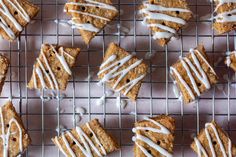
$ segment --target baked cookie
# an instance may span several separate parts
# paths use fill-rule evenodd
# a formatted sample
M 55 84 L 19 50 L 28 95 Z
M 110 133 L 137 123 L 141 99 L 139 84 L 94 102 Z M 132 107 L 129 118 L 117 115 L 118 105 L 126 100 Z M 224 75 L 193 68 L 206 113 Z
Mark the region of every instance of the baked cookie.
M 236 148 L 234 144 L 232 144 L 232 143 L 228 136 L 222 129 L 220 126 L 218 126 L 216 122 L 212 121 L 211 123 L 206 123 L 204 129 L 202 129 L 198 136 L 194 138 L 194 142 L 191 144 L 191 148 L 197 153 L 199 157 L 207 157 L 205 156 L 213 157 L 211 156 L 220 157 L 228 157 L 236 156 Z
M 100 71 L 98 73 L 98 78 L 100 79 L 99 84 L 104 83 L 106 82 L 114 91 L 119 92 L 120 92 L 132 100 L 135 101 L 137 97 L 139 90 L 141 86 L 141 82 L 144 78 L 146 75 L 148 68 L 146 64 L 144 64 L 142 60 L 139 60 L 134 56 L 130 54 L 120 47 L 114 43 L 111 43 L 108 47 L 103 62 L 100 67 Z
M 95 119 L 91 121 L 80 127 L 77 127 L 69 131 L 64 132 L 60 137 L 56 137 L 52 139 L 54 143 L 60 150 L 65 156 L 79 157 L 86 156 L 97 156 L 105 156 L 119 149 L 119 147 L 115 140 L 103 129 L 101 125 L 97 119 Z
M 4 83 L 7 73 L 10 63 L 10 62 L 4 55 L 0 54 L 0 94 L 1 94 Z
M 69 0 L 69 2 L 65 4 L 65 6 L 64 10 L 67 14 L 71 16 L 73 18 L 69 21 L 72 25 L 72 28 L 78 29 L 82 37 L 86 44 L 89 44 L 92 39 L 111 21 L 117 16 L 118 12 L 118 11 L 112 4 L 111 0 Z
M 24 27 L 29 23 L 32 18 L 36 16 L 39 10 L 39 7 L 36 6 L 26 0 L 1 0 L 0 5 L 1 9 L 0 14 L 0 34 L 3 38 L 7 40 L 12 41 L 17 37 L 18 37 L 21 32 L 22 32 Z
M 136 143 L 135 144 L 134 149 L 135 157 L 145 157 L 145 156 L 149 157 L 153 156 L 157 157 L 161 157 L 165 156 L 168 157 L 172 157 L 174 144 L 175 119 L 165 115 L 162 115 L 152 118 L 145 117 L 144 120 L 135 123 L 135 129 L 134 127 L 132 131 L 136 134 L 135 135 L 132 140 Z
M 234 52 L 229 52 L 231 53 L 227 54 L 226 58 L 225 63 L 228 67 L 231 67 L 236 73 L 236 51 L 232 51 Z
M 182 97 L 185 103 L 189 103 L 195 100 L 197 96 L 199 96 L 204 92 L 210 89 L 212 85 L 216 84 L 218 79 L 218 78 L 214 70 L 210 64 L 204 48 L 202 45 L 201 45 L 194 49 L 190 49 L 190 53 L 185 56 L 187 57 L 181 58 L 175 63 L 175 64 L 170 67 L 170 73 L 174 81 L 174 84 L 176 84 L 180 91 Z
M 0 107 L 0 121 L 1 125 L 0 134 L 0 145 L 1 143 L 0 152 L 0 156 L 5 157 L 16 157 L 23 153 L 31 142 L 31 140 L 29 136 L 24 128 L 22 121 L 20 117 L 16 112 L 12 102 L 8 101 L 4 106 Z
M 33 89 L 44 89 L 61 90 L 65 90 L 69 79 L 72 74 L 71 68 L 75 65 L 75 63 L 78 53 L 79 55 L 80 49 L 78 48 L 66 48 L 61 46 L 57 46 L 48 44 L 43 44 L 41 48 L 40 54 L 38 58 L 37 57 L 36 62 L 33 67 L 33 74 L 28 84 L 28 88 Z
M 213 18 L 214 20 L 213 28 L 218 32 L 216 33 L 220 34 L 226 33 L 232 30 L 236 30 L 236 1 L 232 0 L 214 0 L 217 6 L 216 7 L 213 15 L 215 16 Z
M 166 45 L 170 40 L 173 36 L 177 35 L 178 31 L 185 26 L 187 21 L 192 17 L 192 13 L 189 8 L 186 1 L 184 0 L 153 0 L 147 0 L 149 1 L 144 1 L 142 6 L 141 7 L 140 12 L 144 18 L 142 23 L 151 29 L 153 35 L 153 39 L 158 40 L 159 44 L 162 46 Z

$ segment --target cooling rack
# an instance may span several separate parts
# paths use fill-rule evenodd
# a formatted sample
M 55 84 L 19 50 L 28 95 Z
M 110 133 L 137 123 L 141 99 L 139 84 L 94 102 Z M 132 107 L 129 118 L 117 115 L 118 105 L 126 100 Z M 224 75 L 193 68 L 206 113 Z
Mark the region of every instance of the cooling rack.
M 168 114 L 172 116 L 176 119 L 176 136 L 174 152 L 174 157 L 183 156 L 196 156 L 191 150 L 189 146 L 194 136 L 203 128 L 205 123 L 215 119 L 229 134 L 235 144 L 236 130 L 236 95 L 235 74 L 223 64 L 224 57 L 227 51 L 235 50 L 234 42 L 235 32 L 223 35 L 217 35 L 211 28 L 212 21 L 208 20 L 214 9 L 213 4 L 206 0 L 187 0 L 195 16 L 189 23 L 189 26 L 180 32 L 179 39 L 171 42 L 164 48 L 158 46 L 156 42 L 152 40 L 149 30 L 143 26 L 137 13 L 138 7 L 142 1 L 140 0 L 113 0 L 114 4 L 119 11 L 120 15 L 96 37 L 89 46 L 85 45 L 77 31 L 70 29 L 63 21 L 68 19 L 63 10 L 66 0 L 34 0 L 32 2 L 38 5 L 41 10 L 37 17 L 30 24 L 16 41 L 11 43 L 1 40 L 0 52 L 5 54 L 11 59 L 11 65 L 6 83 L 3 90 L 3 94 L 0 98 L 1 105 L 10 97 L 11 97 L 15 106 L 20 114 L 29 133 L 32 138 L 32 143 L 23 156 L 36 157 L 40 156 L 47 157 L 62 156 L 51 141 L 51 138 L 59 134 L 66 129 L 70 129 L 91 119 L 98 118 L 107 130 L 116 137 L 121 147 L 121 150 L 109 156 L 119 157 L 133 156 L 132 131 L 133 123 L 145 116 L 152 116 L 162 114 Z M 132 102 L 121 96 L 121 100 L 127 100 L 128 104 L 126 108 L 116 107 L 117 95 L 108 95 L 106 86 L 101 87 L 96 84 L 98 82 L 96 74 L 108 44 L 113 41 L 117 43 L 131 53 L 135 52 L 139 58 L 144 58 L 149 66 L 149 73 L 142 86 L 137 102 Z M 203 95 L 194 103 L 187 105 L 183 105 L 175 96 L 173 89 L 173 84 L 169 76 L 169 66 L 175 62 L 178 58 L 186 53 L 191 48 L 196 47 L 197 44 L 204 44 L 216 71 L 219 75 L 220 79 L 219 83 L 212 89 Z M 32 66 L 42 43 L 60 44 L 65 46 L 80 47 L 81 51 L 75 68 L 73 69 L 74 73 L 65 92 L 55 92 L 53 93 L 45 91 L 40 92 L 28 90 L 26 87 L 32 72 Z M 97 106 L 96 103 L 104 94 L 106 99 L 104 106 Z M 78 107 L 83 107 L 86 111 L 82 117 L 77 111 Z

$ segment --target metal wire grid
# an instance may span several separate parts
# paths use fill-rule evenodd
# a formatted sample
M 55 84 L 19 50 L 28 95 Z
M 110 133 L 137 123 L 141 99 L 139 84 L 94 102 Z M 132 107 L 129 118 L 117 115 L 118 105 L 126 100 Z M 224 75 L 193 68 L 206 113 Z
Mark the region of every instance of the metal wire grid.
M 226 49 L 219 52 L 224 54 L 227 49 L 228 52 L 233 45 L 234 34 L 230 34 L 217 36 L 213 30 L 207 35 L 198 33 L 202 28 L 198 27 L 203 23 L 213 23 L 210 21 L 201 20 L 199 15 L 202 11 L 202 7 L 209 7 L 212 13 L 215 5 L 207 3 L 203 0 L 189 0 L 190 5 L 192 10 L 197 16 L 189 22 L 195 26 L 195 34 L 180 32 L 180 39 L 171 45 L 164 48 L 157 47 L 155 42 L 151 39 L 151 32 L 141 35 L 139 26 L 141 21 L 135 13 L 130 18 L 124 19 L 121 14 L 126 7 L 131 9 L 135 12 L 142 1 L 140 0 L 118 0 L 114 2 L 120 13 L 114 22 L 117 27 L 117 31 L 112 33 L 105 30 L 97 36 L 102 46 L 98 49 L 94 48 L 93 43 L 85 48 L 81 39 L 77 32 L 73 30 L 69 33 L 61 34 L 60 24 L 56 24 L 55 33 L 45 33 L 47 22 L 53 22 L 61 18 L 61 13 L 59 8 L 62 8 L 66 1 L 54 0 L 47 1 L 39 0 L 33 2 L 41 7 L 41 11 L 36 19 L 37 25 L 40 29 L 39 33 L 29 32 L 27 27 L 15 43 L 8 43 L 8 47 L 4 41 L 0 52 L 7 52 L 12 63 L 9 72 L 9 77 L 6 83 L 6 90 L 0 100 L 6 99 L 10 96 L 16 106 L 18 103 L 18 110 L 24 121 L 27 129 L 33 139 L 32 144 L 26 152 L 24 156 L 60 156 L 59 152 L 50 141 L 50 138 L 61 133 L 64 129 L 55 129 L 48 127 L 51 123 L 50 118 L 54 117 L 54 121 L 59 128 L 64 124 L 64 116 L 74 117 L 68 123 L 72 124 L 67 129 L 74 127 L 79 124 L 76 121 L 78 113 L 76 113 L 76 107 L 80 101 L 87 101 L 85 106 L 88 112 L 83 116 L 84 122 L 96 117 L 101 120 L 107 130 L 116 136 L 121 146 L 121 150 L 110 155 L 113 156 L 131 156 L 133 144 L 131 140 L 132 135 L 131 130 L 133 123 L 141 118 L 145 115 L 169 114 L 177 119 L 177 124 L 175 148 L 175 152 L 174 156 L 194 156 L 189 147 L 191 140 L 192 133 L 198 133 L 203 124 L 212 119 L 226 119 L 226 124 L 222 123 L 226 131 L 233 137 L 235 137 L 236 131 L 231 120 L 235 118 L 236 114 L 233 110 L 236 98 L 235 91 L 231 86 L 235 81 L 231 79 L 232 74 L 230 70 L 227 71 L 227 81 L 220 81 L 220 85 L 227 86 L 226 96 L 218 96 L 216 86 L 207 95 L 202 97 L 194 104 L 186 106 L 178 102 L 171 92 L 172 82 L 169 77 L 169 67 L 173 62 L 177 60 L 177 56 L 183 56 L 184 53 L 188 52 L 188 48 L 185 48 L 185 38 L 195 38 L 193 42 L 197 45 L 205 38 L 210 38 L 210 50 L 209 54 L 213 57 L 213 63 L 218 58 L 219 50 L 215 50 L 217 38 L 220 38 L 221 44 L 226 44 Z M 61 44 L 61 38 L 70 38 L 71 47 L 82 47 L 83 59 L 87 64 L 78 64 L 73 71 L 83 68 L 86 75 L 90 75 L 92 71 L 97 72 L 99 64 L 94 65 L 93 55 L 97 52 L 104 55 L 107 45 L 111 41 L 109 37 L 116 38 L 115 42 L 122 46 L 124 40 L 133 40 L 133 44 L 130 50 L 135 52 L 143 58 L 146 52 L 153 53 L 159 57 L 148 61 L 151 70 L 148 77 L 143 83 L 147 88 L 141 90 L 145 91 L 149 90 L 149 96 L 141 93 L 136 103 L 129 104 L 127 112 L 120 107 L 118 110 L 112 110 L 110 104 L 114 105 L 115 96 L 110 97 L 106 97 L 106 103 L 102 108 L 101 112 L 94 111 L 94 103 L 100 96 L 94 94 L 96 79 L 80 80 L 74 75 L 69 83 L 70 93 L 65 97 L 61 98 L 64 93 L 57 92 L 53 100 L 47 103 L 46 91 L 42 91 L 38 94 L 34 95 L 25 87 L 31 74 L 32 68 L 31 60 L 32 52 L 36 56 L 41 43 L 47 42 Z M 122 28 L 125 21 L 133 24 L 133 32 L 123 35 Z M 55 18 L 45 18 L 42 12 L 54 6 Z M 140 50 L 140 37 L 148 40 L 148 47 L 144 50 Z M 77 95 L 78 89 L 82 84 L 86 84 L 86 91 L 87 95 Z M 164 79 L 158 80 L 156 76 L 161 75 L 160 72 L 153 71 L 152 68 L 161 69 L 165 74 Z M 32 38 L 37 38 L 40 44 L 36 48 L 32 49 L 31 42 Z M 70 112 L 62 112 L 61 108 L 65 106 L 63 101 L 66 101 L 67 108 L 70 108 Z M 211 107 L 211 111 L 200 113 L 206 108 L 201 108 L 205 104 Z M 155 91 L 156 85 L 163 87 L 159 89 L 162 93 L 158 97 Z M 37 102 L 41 101 L 40 108 L 33 107 L 32 100 Z M 104 96 L 107 89 L 104 85 L 100 90 Z M 227 108 L 227 112 L 217 109 L 222 102 L 223 109 Z M 162 56 L 164 61 L 160 63 L 156 63 L 156 59 L 161 59 Z M 220 69 L 225 68 L 223 64 L 215 66 Z M 52 112 L 46 111 L 53 103 Z M 118 123 L 114 127 L 110 127 L 113 121 Z M 193 127 L 188 127 L 189 123 L 193 123 Z M 14 79 L 14 71 L 18 74 Z M 39 118 L 32 121 L 36 115 Z M 32 123 L 38 123 L 37 127 Z M 135 112 L 131 115 L 129 111 Z M 131 139 L 127 141 L 125 137 Z M 176 56 L 171 60 L 172 56 Z M 176 45 L 173 50 L 173 45 Z M 121 99 L 126 99 L 122 96 Z M 78 38 L 80 43 L 78 44 Z M 143 105 L 149 106 L 149 108 Z

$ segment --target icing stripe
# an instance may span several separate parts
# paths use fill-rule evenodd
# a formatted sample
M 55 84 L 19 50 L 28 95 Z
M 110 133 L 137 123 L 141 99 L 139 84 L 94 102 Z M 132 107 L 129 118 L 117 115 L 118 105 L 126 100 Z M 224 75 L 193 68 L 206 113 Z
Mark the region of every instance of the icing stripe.
M 163 148 L 158 145 L 148 138 L 144 136 L 137 134 L 136 133 L 136 137 L 132 140 L 136 140 L 134 141 L 139 140 L 140 140 L 146 143 L 147 144 L 151 147 L 155 149 L 155 150 L 159 152 L 163 155 L 167 157 L 171 157 L 174 155 L 171 154 Z
M 82 6 L 97 7 L 104 9 L 113 10 L 113 11 L 117 11 L 117 9 L 113 6 L 105 3 L 99 2 L 92 0 L 85 0 L 86 3 L 74 2 L 70 2 L 65 4 L 73 5 Z
M 230 22 L 235 22 L 236 20 L 236 9 L 232 9 L 231 11 L 225 11 L 221 13 L 219 13 L 215 16 L 212 18 L 217 22 L 221 23 Z M 218 4 L 215 9 L 215 12 L 217 12 L 219 8 L 220 7 L 224 5 L 224 4 L 235 3 L 236 3 L 236 1 L 234 0 L 217 0 L 216 3 L 218 3 Z
M 169 8 L 159 5 L 150 4 L 148 1 L 143 2 L 144 8 L 140 10 L 140 13 L 144 14 L 145 17 L 144 18 L 142 23 L 146 26 L 149 27 L 154 27 L 159 28 L 164 31 L 162 32 L 155 32 L 153 35 L 153 39 L 170 38 L 176 34 L 177 34 L 176 30 L 170 27 L 163 24 L 159 24 L 159 23 L 155 24 L 151 24 L 147 21 L 150 20 L 160 20 L 172 22 L 183 25 L 187 24 L 185 20 L 181 18 L 168 15 L 164 13 L 159 13 L 169 11 L 174 12 L 178 11 L 179 12 L 191 13 L 191 11 L 187 9 L 179 8 Z
M 94 32 L 98 33 L 100 30 L 96 27 L 89 23 L 79 23 L 75 21 L 77 18 L 72 18 L 72 20 L 69 20 L 68 23 L 72 25 L 72 27 L 71 25 L 72 29 L 76 29 L 74 28 L 84 30 L 92 32 Z

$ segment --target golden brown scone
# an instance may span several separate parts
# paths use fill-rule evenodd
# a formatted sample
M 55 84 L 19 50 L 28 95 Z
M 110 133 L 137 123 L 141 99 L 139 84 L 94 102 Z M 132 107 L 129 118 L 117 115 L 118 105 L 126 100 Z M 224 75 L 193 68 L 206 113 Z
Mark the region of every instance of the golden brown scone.
M 234 20 L 236 17 L 234 9 L 236 9 L 236 2 L 232 3 L 223 3 L 219 0 L 215 0 L 213 1 L 217 4 L 216 5 L 214 16 L 214 21 L 213 28 L 218 32 L 216 33 L 221 34 L 229 32 L 232 30 L 236 30 L 236 20 Z
M 118 15 L 118 11 L 117 10 L 112 4 L 111 0 L 93 0 L 95 1 L 87 0 L 69 0 L 69 2 L 65 4 L 65 8 L 64 9 L 66 13 L 72 17 L 71 23 L 73 28 L 77 28 L 79 31 L 83 39 L 86 44 L 89 44 L 92 39 L 111 21 Z
M 225 63 L 226 65 L 231 68 L 236 72 L 236 51 L 231 52 L 227 57 L 226 56 Z
M 86 154 L 90 154 L 89 152 L 91 152 L 91 156 L 97 157 L 100 156 L 104 156 L 113 152 L 119 149 L 119 147 L 117 143 L 103 128 L 99 122 L 97 118 L 85 124 L 80 127 L 77 127 L 71 130 L 64 133 L 59 137 L 56 137 L 52 139 L 54 143 L 60 150 L 64 155 L 68 156 L 72 156 L 72 155 L 80 157 L 86 157 L 85 153 Z M 86 147 L 87 145 L 88 149 Z
M 189 103 L 193 101 L 201 94 L 210 89 L 212 85 L 216 84 L 218 80 L 218 78 L 214 70 L 208 60 L 208 58 L 204 48 L 203 45 L 199 45 L 198 47 L 193 50 L 190 50 L 190 53 L 186 55 L 186 57 L 179 59 L 175 64 L 171 66 L 170 71 L 172 77 L 174 81 L 174 85 L 175 83 L 179 89 L 185 103 Z M 190 63 L 187 62 L 189 61 Z
M 224 156 L 223 153 L 224 152 L 226 156 L 230 156 L 229 154 L 229 153 L 233 154 L 231 156 L 236 156 L 236 148 L 234 144 L 232 144 L 231 139 L 230 141 L 229 137 L 226 132 L 225 133 L 222 129 L 216 122 L 212 121 L 211 123 L 207 123 L 205 124 L 205 128 L 201 130 L 201 131 L 197 137 L 198 138 L 194 138 L 194 142 L 191 144 L 191 148 L 198 154 L 200 154 L 201 157 L 205 157 L 205 153 L 208 157 L 213 157 L 209 142 L 212 144 L 214 152 L 216 157 L 222 157 Z M 208 140 L 206 131 L 209 133 L 210 141 Z M 220 144 L 221 142 L 224 148 L 224 151 L 221 149 Z M 217 140 L 217 135 L 220 138 L 218 139 Z M 197 150 L 200 149 L 200 152 Z M 202 149 L 199 148 L 202 147 Z
M 65 90 L 67 86 L 68 81 L 70 78 L 72 74 L 71 68 L 75 65 L 76 59 L 81 49 L 77 48 L 69 48 L 47 44 L 43 44 L 41 48 L 41 51 L 38 58 L 36 59 L 36 63 L 34 64 L 33 73 L 31 79 L 28 84 L 28 88 L 33 89 L 52 89 Z
M 148 0 L 150 1 L 145 1 L 141 7 L 140 12 L 144 18 L 143 23 L 143 24 L 147 26 L 151 29 L 153 36 L 154 39 L 158 41 L 159 45 L 163 46 L 167 44 L 173 36 L 177 35 L 178 31 L 185 26 L 188 20 L 192 17 L 192 13 L 189 8 L 186 1 L 184 0 Z
M 21 119 L 19 115 L 17 114 L 13 105 L 12 102 L 8 101 L 5 105 L 1 107 L 0 111 L 0 115 L 1 121 L 0 119 L 1 124 L 0 135 L 6 139 L 8 138 L 10 139 L 5 141 L 5 145 L 2 139 L 0 141 L 1 146 L 0 149 L 0 156 L 4 156 L 4 149 L 5 151 L 5 155 L 9 157 L 16 157 L 21 154 L 26 150 L 28 146 L 31 142 L 31 140 L 24 127 Z M 10 132 L 9 137 L 8 135 L 7 133 L 9 130 Z M 8 146 L 6 145 L 7 143 L 8 141 Z M 1 131 L 4 130 L 4 133 Z
M 0 54 L 0 94 L 1 94 L 4 83 L 7 73 L 10 63 L 10 62 L 4 55 Z
M 175 121 L 172 117 L 164 115 L 161 115 L 156 117 L 150 118 L 144 118 L 146 119 L 135 123 L 135 127 L 133 131 L 136 135 L 132 138 L 135 143 L 134 149 L 135 157 L 144 157 L 148 155 L 151 155 L 156 157 L 160 157 L 169 156 L 173 154 L 174 141 Z M 156 147 L 159 149 L 155 149 L 152 145 L 152 143 Z
M 3 38 L 7 40 L 12 41 L 17 37 L 18 37 L 21 32 L 22 32 L 24 27 L 30 22 L 30 20 L 36 16 L 39 10 L 39 7 L 26 0 L 10 0 L 11 3 L 9 3 L 9 0 L 3 0 L 1 4 L 0 5 L 3 10 L 3 12 L 0 12 L 0 16 L 1 22 L 0 21 L 1 26 L 0 27 L 0 34 Z
M 105 82 L 114 90 L 118 92 L 120 92 L 132 100 L 135 101 L 138 95 L 140 87 L 141 87 L 141 82 L 144 78 L 147 73 L 148 67 L 145 63 L 142 62 L 142 60 L 138 60 L 135 56 L 131 55 L 123 49 L 114 43 L 111 43 L 108 47 L 104 58 L 98 74 L 98 78 L 100 79 L 100 83 L 105 83 Z

